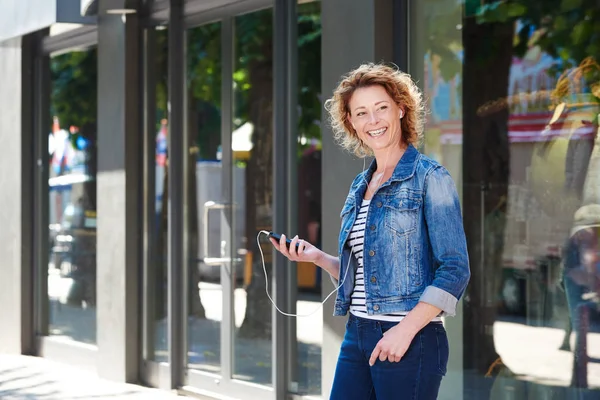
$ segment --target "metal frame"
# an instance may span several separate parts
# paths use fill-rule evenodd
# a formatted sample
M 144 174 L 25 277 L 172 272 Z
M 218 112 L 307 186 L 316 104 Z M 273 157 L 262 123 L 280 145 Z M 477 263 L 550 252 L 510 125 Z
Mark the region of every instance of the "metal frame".
M 274 56 L 274 99 L 274 132 L 273 136 L 274 168 L 274 204 L 273 229 L 277 232 L 297 232 L 297 214 L 295 204 L 297 197 L 296 185 L 287 183 L 297 182 L 297 123 L 295 110 L 297 102 L 297 77 L 296 1 L 276 0 L 273 14 Z M 273 369 L 273 380 L 276 399 L 284 398 L 293 382 L 297 382 L 295 375 L 297 359 L 296 320 L 280 314 L 274 307 L 272 312 L 273 324 L 273 364 L 281 366 Z M 296 266 L 275 251 L 273 274 L 273 287 L 274 299 L 277 304 L 283 304 L 290 313 L 296 313 Z M 281 264 L 284 268 L 277 268 Z
M 143 283 L 142 288 L 142 348 L 141 357 L 142 363 L 153 358 L 154 354 L 154 321 L 149 314 L 149 310 L 155 310 L 155 297 L 153 293 L 157 260 L 157 252 L 154 243 L 156 229 L 155 206 L 155 190 L 156 186 L 155 155 L 156 148 L 155 135 L 155 121 L 156 117 L 155 106 L 156 91 L 154 81 L 156 75 L 154 59 L 155 55 L 155 32 L 151 29 L 147 29 L 142 32 L 143 69 L 142 73 L 143 84 L 142 105 L 144 138 L 143 139 L 143 166 L 142 171 L 144 188 L 141 192 L 147 194 L 142 198 L 143 208 L 143 228 L 142 233 L 143 237 L 142 254 L 143 266 L 142 279 Z
M 21 309 L 21 351 L 28 354 L 35 353 L 35 329 L 36 313 L 35 309 L 36 289 L 35 280 L 36 275 L 34 266 L 35 252 L 34 208 L 35 208 L 34 178 L 36 171 L 36 151 L 35 144 L 38 130 L 36 116 L 36 85 L 39 80 L 36 75 L 36 63 L 38 52 L 39 32 L 22 37 L 21 41 L 22 51 L 21 76 L 21 128 L 22 132 L 21 139 L 21 198 L 23 211 L 21 217 L 21 274 L 20 278 L 21 292 L 20 311 Z
M 410 25 L 409 21 L 410 13 L 410 0 L 394 0 L 393 7 L 393 20 L 394 18 L 393 29 L 394 34 L 393 51 L 394 63 L 403 71 L 408 71 L 410 64 Z
M 50 121 L 50 73 L 49 56 L 40 51 L 35 55 L 34 70 L 34 132 L 33 142 L 34 146 L 34 158 L 36 162 L 36 168 L 32 176 L 34 198 L 38 199 L 33 203 L 33 260 L 34 272 L 33 276 L 34 282 L 34 331 L 36 336 L 48 336 L 49 315 L 48 286 L 48 260 L 49 250 L 48 237 L 49 215 L 49 171 L 48 136 L 45 121 Z
M 185 28 L 183 22 L 183 0 L 171 0 L 170 4 L 169 33 L 168 77 L 169 91 L 169 132 L 168 139 L 169 159 L 168 170 L 169 178 L 168 182 L 169 198 L 168 210 L 169 214 L 168 227 L 168 332 L 170 375 L 170 381 L 169 386 L 174 389 L 182 385 L 183 370 L 185 359 L 185 309 L 182 294 L 185 290 L 184 278 L 187 268 L 186 245 L 183 241 L 187 240 L 185 215 L 187 214 L 185 173 L 187 164 L 186 147 L 186 125 L 185 121 L 186 97 L 186 68 L 185 55 L 186 41 Z

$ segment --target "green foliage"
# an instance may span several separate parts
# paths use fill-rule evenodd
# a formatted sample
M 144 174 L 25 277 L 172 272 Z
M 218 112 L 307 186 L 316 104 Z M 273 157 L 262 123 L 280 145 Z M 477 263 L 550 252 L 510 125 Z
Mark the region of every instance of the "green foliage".
M 475 18 L 478 24 L 490 24 L 490 45 L 487 52 L 479 55 L 481 60 L 497 56 L 494 47 L 493 34 L 494 24 L 514 24 L 518 19 L 520 26 L 514 46 L 514 55 L 522 58 L 529 48 L 529 39 L 532 31 L 541 29 L 543 33 L 536 41 L 543 51 L 554 57 L 562 60 L 561 65 L 548 72 L 556 76 L 565 70 L 578 65 L 587 57 L 592 57 L 596 60 L 600 60 L 600 9 L 596 0 L 545 0 L 541 1 L 523 0 L 505 0 L 497 1 L 465 0 L 463 4 L 456 0 L 427 1 L 423 6 L 427 20 L 428 34 L 425 39 L 427 51 L 441 57 L 440 69 L 445 80 L 460 72 L 461 62 L 455 55 L 456 49 L 462 47 L 461 33 L 454 24 L 462 18 Z
M 188 30 L 187 68 L 189 95 L 193 97 L 194 109 L 199 115 L 197 144 L 201 145 L 203 141 L 210 140 L 210 136 L 219 131 L 222 82 L 221 28 L 219 23 L 212 23 Z M 52 58 L 51 65 L 53 86 L 52 91 L 52 114 L 58 116 L 62 126 L 76 125 L 80 127 L 88 123 L 95 123 L 97 110 L 97 52 L 93 50 L 70 52 Z M 320 42 L 321 36 L 320 2 L 312 2 L 298 5 L 298 60 L 299 132 L 308 137 L 320 137 L 321 102 L 320 98 L 321 76 Z M 264 53 L 265 40 L 272 41 L 273 23 L 272 8 L 235 17 L 235 61 L 233 77 L 235 94 L 235 126 L 239 126 L 248 120 L 248 94 L 253 85 L 248 74 L 250 63 L 272 60 L 272 54 Z M 159 129 L 161 120 L 168 117 L 168 29 L 157 29 L 155 33 L 156 103 L 156 129 Z
M 97 52 L 95 48 L 85 51 L 75 51 L 52 57 L 50 61 L 50 75 L 52 84 L 51 91 L 51 116 L 58 116 L 61 127 L 66 128 L 72 125 L 79 127 L 96 123 L 97 109 Z M 48 127 L 52 121 L 48 121 Z
M 425 47 L 427 52 L 431 57 L 435 56 L 439 56 L 441 60 L 440 67 L 440 71 L 443 79 L 447 81 L 453 78 L 462 71 L 462 61 L 458 58 L 457 53 L 462 47 L 462 33 L 460 27 L 456 24 L 462 20 L 462 7 L 459 1 L 455 0 L 430 0 L 425 2 L 421 5 L 424 10 L 425 23 L 427 30 L 423 38 Z
M 298 6 L 298 93 L 299 100 L 298 125 L 299 134 L 311 138 L 321 139 L 321 129 L 320 125 L 322 109 L 321 94 L 321 23 L 320 2 L 303 3 Z
M 521 57 L 527 49 L 526 43 L 528 34 L 533 29 L 543 29 L 546 33 L 540 37 L 538 43 L 544 51 L 554 57 L 560 57 L 564 63 L 562 70 L 579 64 L 582 60 L 589 56 L 599 61 L 600 57 L 600 9 L 596 0 L 547 0 L 541 1 L 519 0 L 510 0 L 508 1 L 493 1 L 485 2 L 479 9 L 477 13 L 477 21 L 482 24 L 509 23 L 519 19 L 522 24 L 515 54 Z

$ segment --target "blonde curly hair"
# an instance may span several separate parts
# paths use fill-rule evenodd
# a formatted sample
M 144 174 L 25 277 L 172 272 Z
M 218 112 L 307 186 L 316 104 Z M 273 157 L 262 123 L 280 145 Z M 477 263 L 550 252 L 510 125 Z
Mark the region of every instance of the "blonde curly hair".
M 369 63 L 361 65 L 344 76 L 333 93 L 332 97 L 325 102 L 325 108 L 330 116 L 329 121 L 333 130 L 334 138 L 343 148 L 359 157 L 372 156 L 372 151 L 359 138 L 348 117 L 350 116 L 349 102 L 353 94 L 357 89 L 377 85 L 382 86 L 399 107 L 405 112 L 401 121 L 402 139 L 406 144 L 411 144 L 418 146 L 422 138 L 425 121 L 426 111 L 422 93 L 408 74 L 401 71 L 396 67 L 383 64 Z

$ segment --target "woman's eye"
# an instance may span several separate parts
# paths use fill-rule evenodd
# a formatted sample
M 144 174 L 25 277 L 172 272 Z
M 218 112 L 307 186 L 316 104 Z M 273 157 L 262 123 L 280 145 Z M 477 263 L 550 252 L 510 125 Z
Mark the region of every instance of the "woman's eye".
M 387 106 L 383 106 L 378 110 L 382 111 L 387 109 L 389 107 Z
M 358 111 L 357 116 L 361 116 L 365 115 L 365 112 L 359 112 Z

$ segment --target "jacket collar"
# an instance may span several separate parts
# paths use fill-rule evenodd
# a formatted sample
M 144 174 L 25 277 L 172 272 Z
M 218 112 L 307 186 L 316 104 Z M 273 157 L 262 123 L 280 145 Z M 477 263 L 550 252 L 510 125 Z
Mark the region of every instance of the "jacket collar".
M 420 152 L 411 144 L 409 144 L 406 150 L 397 164 L 391 177 L 388 181 L 384 183 L 381 187 L 387 186 L 393 182 L 406 180 L 410 178 L 414 175 Z M 373 159 L 368 169 L 361 174 L 354 186 L 357 195 L 364 197 L 364 192 L 366 191 L 367 185 L 377 168 L 377 164 L 375 159 Z

